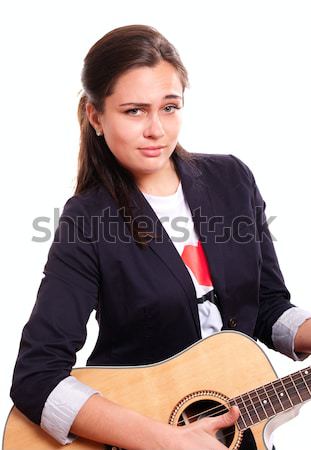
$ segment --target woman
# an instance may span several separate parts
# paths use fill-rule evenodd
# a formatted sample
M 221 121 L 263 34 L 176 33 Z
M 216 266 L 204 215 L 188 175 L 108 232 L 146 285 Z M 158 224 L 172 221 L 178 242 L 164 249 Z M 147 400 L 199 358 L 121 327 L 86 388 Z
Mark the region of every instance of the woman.
M 239 330 L 294 358 L 303 358 L 311 351 L 310 314 L 292 305 L 282 277 L 264 216 L 264 204 L 250 170 L 234 156 L 187 153 L 178 142 L 184 91 L 188 84 L 187 73 L 175 48 L 155 29 L 140 24 L 113 29 L 93 46 L 86 57 L 82 77 L 84 91 L 79 104 L 81 139 L 76 194 L 66 202 L 48 257 L 32 316 L 24 328 L 11 391 L 12 400 L 22 412 L 62 443 L 70 442 L 77 435 L 129 449 L 225 449 L 214 437 L 216 431 L 235 422 L 240 414 L 235 407 L 223 416 L 203 419 L 186 427 L 172 427 L 152 420 L 111 402 L 102 395 L 70 376 L 76 353 L 85 343 L 87 321 L 92 310 L 96 308 L 99 325 L 98 341 L 88 360 L 89 365 L 136 365 L 157 362 L 174 355 L 198 340 L 222 329 Z M 250 435 L 243 448 L 252 448 L 253 443 Z

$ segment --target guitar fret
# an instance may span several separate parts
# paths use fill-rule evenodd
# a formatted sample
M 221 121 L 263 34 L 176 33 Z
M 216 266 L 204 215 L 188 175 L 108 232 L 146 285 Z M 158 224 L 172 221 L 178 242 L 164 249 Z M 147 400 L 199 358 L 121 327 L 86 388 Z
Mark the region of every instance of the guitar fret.
M 263 388 L 267 396 L 267 398 L 271 406 L 273 413 L 274 416 L 276 414 L 276 410 L 274 408 L 273 402 L 272 402 L 269 394 L 266 388 L 267 386 L 268 388 L 268 385 L 264 385 Z
M 290 408 L 291 408 L 292 404 L 282 381 L 282 379 L 276 380 L 273 384 L 278 396 L 278 398 L 283 410 L 284 411 Z
M 291 402 L 293 405 L 293 406 L 297 405 L 301 403 L 301 399 L 297 390 L 295 386 L 295 384 L 291 376 L 290 375 L 283 378 L 284 385 L 291 400 Z
M 249 395 L 249 393 L 246 393 L 241 396 L 241 397 L 246 409 L 248 418 L 250 419 L 250 426 L 258 422 L 258 417 L 255 410 Z
M 301 378 L 302 376 L 304 382 L 311 397 L 311 390 L 309 388 L 307 380 L 307 377 L 309 377 L 309 382 L 311 387 L 311 374 L 310 370 L 306 369 L 305 369 L 301 371 L 300 370 Z
M 261 400 L 256 388 L 254 390 L 250 392 L 250 395 L 254 397 L 254 403 L 256 406 L 256 410 L 258 417 L 259 415 L 260 420 L 264 420 L 264 419 L 268 418 L 268 416 L 265 410 L 261 404 Z
M 253 424 L 252 421 L 251 416 L 249 415 L 247 407 L 244 401 L 243 396 L 238 397 L 241 399 L 242 403 L 245 413 L 243 414 L 244 416 L 244 420 L 248 427 L 252 425 Z
M 296 384 L 294 380 L 292 375 L 289 375 L 290 379 L 291 380 L 295 390 L 297 394 L 300 401 L 299 403 L 301 403 L 303 401 L 301 395 L 300 397 L 300 393 L 296 386 Z
M 272 402 L 274 405 L 274 411 L 275 409 L 276 413 L 283 412 L 284 410 L 283 406 L 280 399 L 274 382 L 270 383 L 271 388 L 272 386 L 273 392 L 273 396 L 269 398 L 272 398 Z M 276 402 L 274 400 L 275 398 Z
M 307 380 L 307 383 L 310 387 L 311 385 L 311 367 L 309 367 L 307 368 L 302 371 L 303 373 L 304 379 Z
M 295 383 L 297 389 L 298 387 L 299 396 L 301 397 L 302 401 L 302 402 L 310 399 L 310 391 L 302 375 L 301 371 L 300 371 L 292 375 L 292 376 L 295 380 L 294 379 Z
M 267 398 L 267 394 L 263 386 L 262 388 L 257 389 L 260 398 L 261 404 L 267 416 L 268 417 L 272 417 L 274 414 L 275 416 L 275 411 L 273 409 L 269 400 L 269 398 Z
M 290 395 L 288 395 L 288 393 L 284 383 L 284 379 L 281 378 L 280 381 L 281 382 L 285 392 L 290 404 L 290 407 L 294 406 L 293 402 L 292 401 Z
M 257 420 L 253 421 L 253 423 L 256 423 L 261 421 L 260 416 L 258 414 L 255 404 L 252 399 L 251 394 L 252 393 L 247 393 L 248 397 L 249 397 L 252 408 L 252 409 L 255 413 L 256 417 L 257 415 Z
M 242 398 L 240 397 L 236 397 L 230 400 L 230 402 L 231 406 L 235 405 L 239 407 L 240 413 L 240 415 L 237 422 L 239 429 L 242 430 L 247 429 L 249 426 L 246 422 L 245 418 L 246 414 L 245 415 L 246 411 L 244 403 L 239 403 L 239 400 Z

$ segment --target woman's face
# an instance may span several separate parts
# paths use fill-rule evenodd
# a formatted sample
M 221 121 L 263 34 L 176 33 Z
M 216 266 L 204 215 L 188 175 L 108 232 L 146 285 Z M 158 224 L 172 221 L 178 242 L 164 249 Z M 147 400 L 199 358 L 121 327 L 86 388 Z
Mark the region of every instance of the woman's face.
M 89 103 L 87 107 L 89 119 L 95 128 L 103 133 L 108 146 L 121 165 L 131 171 L 138 181 L 148 175 L 163 172 L 170 166 L 170 157 L 176 146 L 181 125 L 181 109 L 183 105 L 183 94 L 182 85 L 177 72 L 173 66 L 165 61 L 161 61 L 156 67 L 144 67 L 132 69 L 121 76 L 115 85 L 113 94 L 105 98 L 104 113 L 97 113 Z

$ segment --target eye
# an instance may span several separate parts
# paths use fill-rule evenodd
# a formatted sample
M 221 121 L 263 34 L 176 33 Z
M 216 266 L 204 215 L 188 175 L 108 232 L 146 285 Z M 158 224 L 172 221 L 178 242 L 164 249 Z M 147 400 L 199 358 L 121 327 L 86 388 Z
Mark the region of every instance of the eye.
M 166 105 L 164 109 L 169 112 L 173 110 L 171 109 L 181 109 L 176 105 Z
M 171 105 L 164 106 L 166 107 L 164 108 L 167 112 L 171 112 L 172 110 L 172 108 L 176 110 L 181 109 L 181 108 L 176 105 L 173 104 Z M 169 110 L 166 109 L 169 108 Z
M 140 111 L 143 112 L 143 109 L 139 108 L 132 108 L 125 111 L 125 114 L 133 116 L 138 116 L 141 115 L 137 113 Z M 174 104 L 170 104 L 172 105 L 167 105 L 163 108 L 166 112 L 171 113 L 175 110 L 181 109 L 182 108 Z
M 125 113 L 129 115 L 137 116 L 137 114 L 135 114 L 135 112 L 140 111 L 142 110 L 139 108 L 134 108 L 132 109 L 126 110 Z

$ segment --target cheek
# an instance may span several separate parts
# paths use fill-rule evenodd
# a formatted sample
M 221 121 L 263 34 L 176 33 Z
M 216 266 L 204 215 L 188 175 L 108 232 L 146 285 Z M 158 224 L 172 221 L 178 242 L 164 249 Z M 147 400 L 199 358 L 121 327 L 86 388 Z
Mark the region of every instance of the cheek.
M 142 123 L 138 122 L 133 122 L 126 120 L 120 120 L 111 127 L 109 129 L 107 138 L 115 144 L 123 145 L 127 145 L 136 140 L 141 136 L 143 129 Z
M 112 153 L 117 157 L 122 159 L 122 156 L 127 153 L 127 149 L 135 139 L 136 134 L 132 127 L 125 126 L 121 126 L 121 121 L 119 126 L 107 127 L 104 134 L 106 142 Z
M 182 119 L 181 116 L 175 116 L 174 118 L 170 118 L 170 120 L 166 120 L 165 125 L 165 129 L 167 133 L 168 134 L 174 136 L 178 134 L 181 128 L 182 123 Z

